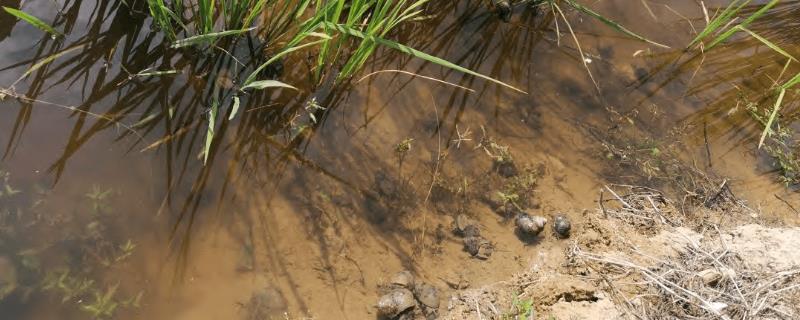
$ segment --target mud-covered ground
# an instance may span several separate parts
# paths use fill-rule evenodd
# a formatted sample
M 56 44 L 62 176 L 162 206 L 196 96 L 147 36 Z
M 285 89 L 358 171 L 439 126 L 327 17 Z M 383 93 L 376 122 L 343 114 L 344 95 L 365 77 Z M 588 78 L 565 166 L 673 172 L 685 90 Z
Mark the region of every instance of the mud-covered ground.
M 702 221 L 698 227 L 689 228 L 658 221 L 655 233 L 631 222 L 631 216 L 622 216 L 605 213 L 603 209 L 593 208 L 584 212 L 584 219 L 576 228 L 571 247 L 562 254 L 549 257 L 559 263 L 557 268 L 533 266 L 525 269 L 503 281 L 455 293 L 445 303 L 444 319 L 498 319 L 519 318 L 520 313 L 532 319 L 664 319 L 668 318 L 737 319 L 792 319 L 797 317 L 800 298 L 800 253 L 794 248 L 800 237 L 800 228 L 752 223 L 759 213 L 745 208 L 753 216 L 737 218 L 736 208 L 705 209 L 705 214 L 733 220 L 724 227 Z M 521 301 L 528 301 L 532 307 L 527 314 Z M 621 205 L 616 209 L 635 214 L 635 210 L 625 210 Z M 650 204 L 632 203 L 645 207 Z

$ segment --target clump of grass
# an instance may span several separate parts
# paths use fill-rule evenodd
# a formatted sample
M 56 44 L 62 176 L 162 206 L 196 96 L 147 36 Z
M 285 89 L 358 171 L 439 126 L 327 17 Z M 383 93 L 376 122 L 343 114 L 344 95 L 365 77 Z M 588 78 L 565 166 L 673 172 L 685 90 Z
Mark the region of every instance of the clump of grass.
M 232 95 L 229 120 L 233 118 L 238 111 L 242 96 L 251 91 L 280 88 L 297 89 L 289 84 L 273 79 L 260 79 L 267 68 L 281 61 L 291 54 L 313 51 L 316 57 L 311 73 L 316 86 L 326 83 L 334 86 L 349 79 L 362 68 L 379 46 L 390 48 L 420 59 L 478 77 L 518 91 L 522 91 L 508 84 L 388 39 L 392 30 L 402 24 L 420 16 L 428 0 L 365 0 L 361 1 L 323 0 L 313 3 L 309 0 L 253 0 L 227 1 L 199 0 L 192 7 L 184 7 L 183 1 L 148 0 L 147 4 L 154 22 L 172 42 L 171 48 L 183 48 L 195 46 L 215 47 L 239 63 L 240 57 L 231 56 L 230 52 L 215 45 L 223 36 L 232 38 L 231 47 L 235 46 L 236 39 L 241 36 L 251 37 L 255 31 L 263 37 L 266 43 L 265 52 L 275 52 L 263 64 L 252 61 L 244 66 L 243 72 L 249 72 Z M 208 110 L 208 126 L 202 160 L 207 163 L 217 130 L 219 115 L 224 102 L 219 97 L 224 93 L 215 85 Z M 252 70 L 247 69 L 251 63 L 259 66 Z M 179 34 L 187 34 L 186 38 L 178 39 Z M 216 30 L 214 26 L 222 26 L 224 30 Z M 311 120 L 316 123 L 316 119 L 311 112 Z
M 522 299 L 516 292 L 513 298 L 510 312 L 502 315 L 502 320 L 523 319 L 533 319 L 535 315 L 533 307 L 533 298 Z
M 780 174 L 779 178 L 781 182 L 788 186 L 800 183 L 800 160 L 797 155 L 797 146 L 794 142 L 794 132 L 792 128 L 784 124 L 784 120 L 780 117 L 771 119 L 775 124 L 772 135 L 764 143 L 763 151 L 774 160 L 773 164 L 778 170 Z M 750 114 L 756 121 L 765 126 L 769 123 L 769 119 L 771 115 L 768 110 L 760 108 L 754 103 L 748 103 L 747 109 Z
M 791 55 L 785 50 L 769 40 L 746 28 L 752 23 L 763 16 L 771 9 L 778 4 L 781 0 L 772 0 L 748 16 L 739 24 L 734 23 L 739 19 L 739 15 L 752 0 L 734 0 L 717 15 L 707 23 L 706 27 L 689 43 L 689 48 L 697 46 L 704 51 L 708 51 L 733 37 L 735 34 L 743 33 L 756 39 L 775 52 L 783 56 L 787 59 L 784 71 L 788 69 L 789 65 L 793 62 L 798 62 L 798 59 Z M 787 90 L 800 83 L 800 72 L 786 81 L 775 85 L 767 95 L 774 97 L 774 104 L 768 117 L 761 123 L 765 126 L 758 143 L 758 148 L 762 148 L 767 137 L 771 136 L 775 133 L 772 128 L 780 110 Z M 708 43 L 704 43 L 706 39 L 711 39 Z

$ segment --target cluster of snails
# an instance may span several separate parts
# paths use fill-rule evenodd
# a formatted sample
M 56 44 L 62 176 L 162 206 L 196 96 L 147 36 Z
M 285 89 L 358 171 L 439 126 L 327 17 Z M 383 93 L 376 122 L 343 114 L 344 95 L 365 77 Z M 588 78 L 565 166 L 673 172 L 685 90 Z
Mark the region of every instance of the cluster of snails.
M 379 298 L 376 306 L 378 313 L 381 317 L 392 319 L 414 319 L 413 313 L 420 311 L 427 319 L 436 319 L 440 301 L 439 293 L 436 287 L 420 281 L 416 281 L 413 275 L 408 271 L 401 271 L 392 277 L 387 287 L 388 291 Z
M 517 215 L 515 222 L 519 231 L 528 236 L 536 236 L 540 234 L 543 229 L 544 231 L 546 223 L 548 222 L 546 218 L 540 216 L 530 215 L 527 213 L 522 212 Z M 555 215 L 553 225 L 553 230 L 556 236 L 563 239 L 569 237 L 571 229 L 571 224 L 565 215 Z

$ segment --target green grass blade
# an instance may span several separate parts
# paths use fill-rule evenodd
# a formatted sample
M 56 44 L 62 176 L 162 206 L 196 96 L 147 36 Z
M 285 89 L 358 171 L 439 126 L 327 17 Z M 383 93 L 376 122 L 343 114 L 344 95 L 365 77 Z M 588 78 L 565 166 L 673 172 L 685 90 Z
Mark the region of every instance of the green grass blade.
M 720 14 L 710 21 L 700 34 L 697 35 L 689 45 L 689 47 L 693 46 L 698 42 L 705 38 L 730 21 L 734 15 L 740 11 L 743 6 L 750 2 L 750 0 L 744 1 L 743 3 L 739 0 L 735 0 L 729 4 Z
M 326 40 L 324 39 L 307 43 L 302 45 L 290 47 L 285 49 L 268 60 L 264 63 L 260 65 L 257 69 L 252 72 L 244 82 L 244 86 L 247 86 L 254 81 L 258 74 L 264 70 L 267 66 L 281 58 L 286 55 L 292 52 L 311 46 L 318 44 Z
M 218 32 L 202 34 L 183 39 L 178 40 L 172 43 L 171 48 L 178 48 L 195 45 L 208 43 L 217 39 L 221 37 L 232 35 L 236 35 L 248 32 L 255 28 L 246 28 L 248 29 L 234 30 L 230 30 Z
M 771 127 L 774 121 L 781 106 L 786 90 L 787 89 L 780 89 L 780 92 L 775 104 L 772 112 L 766 124 L 766 126 L 761 136 L 758 147 L 760 150 L 767 136 L 771 131 Z
M 204 165 L 207 164 L 207 158 L 208 158 L 215 133 L 215 124 L 218 112 L 219 102 L 215 96 L 212 101 L 212 105 L 210 111 L 208 122 L 207 134 L 206 137 L 203 152 L 203 159 Z
M 237 95 L 233 96 L 233 103 L 231 113 L 228 119 L 229 120 L 233 120 L 233 119 L 236 115 L 237 114 L 240 107 L 240 100 L 239 96 L 235 96 Z
M 572 0 L 563 0 L 568 4 L 579 11 L 583 12 L 593 17 L 612 28 L 618 31 L 635 39 L 654 45 L 664 48 L 670 48 L 670 47 L 648 39 L 629 30 L 623 26 L 616 22 L 611 20 L 588 8 Z
M 751 15 L 743 22 L 736 26 L 740 28 L 745 28 L 752 22 L 760 17 L 777 4 L 781 0 L 773 0 L 762 7 L 757 11 Z M 736 32 L 738 28 L 733 27 L 717 37 L 708 47 L 709 50 L 721 42 L 726 40 L 732 36 Z
M 287 88 L 297 90 L 299 90 L 295 87 L 280 81 L 274 80 L 261 80 L 259 81 L 255 81 L 248 84 L 241 88 L 241 90 L 251 89 L 260 90 L 267 88 Z
M 800 73 L 798 73 L 798 74 L 784 84 L 779 88 L 782 90 L 786 90 L 798 84 L 800 84 Z
M 23 79 L 29 75 L 33 72 L 50 63 L 60 57 L 68 53 L 85 47 L 85 45 L 79 45 L 74 47 L 66 49 L 62 51 L 49 56 L 43 59 L 32 66 L 18 79 Z
M 798 61 L 797 59 L 781 48 L 773 43 L 748 29 L 739 25 L 733 28 L 744 31 L 767 46 L 771 49 L 777 52 L 791 60 Z
M 40 19 L 34 16 L 20 10 L 3 6 L 3 9 L 8 13 L 42 30 L 55 36 L 59 36 L 64 35 L 56 30 L 51 26 Z
M 527 94 L 526 92 L 522 90 L 498 80 L 460 66 L 448 61 L 428 54 L 398 43 L 388 40 L 365 34 L 359 31 L 346 26 L 327 22 L 322 22 L 328 27 L 337 31 L 348 35 L 357 37 L 374 42 L 424 60 L 442 66 L 468 74 L 487 80 L 519 92 Z
M 181 71 L 177 70 L 157 70 L 155 71 L 143 71 L 136 74 L 136 76 L 141 77 L 148 77 L 157 76 L 172 75 L 177 74 Z

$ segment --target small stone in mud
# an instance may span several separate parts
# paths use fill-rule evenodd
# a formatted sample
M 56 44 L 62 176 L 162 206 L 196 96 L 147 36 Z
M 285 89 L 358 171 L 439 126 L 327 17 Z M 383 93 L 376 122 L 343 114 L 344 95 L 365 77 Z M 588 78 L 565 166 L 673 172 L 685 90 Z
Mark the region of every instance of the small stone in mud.
M 288 309 L 286 300 L 282 293 L 275 287 L 267 287 L 253 294 L 245 308 L 247 314 L 245 319 L 252 320 L 278 318 L 283 316 Z
M 471 255 L 476 258 L 484 260 L 488 259 L 493 253 L 494 247 L 490 242 L 478 236 L 471 237 L 464 238 L 464 249 Z
M 403 271 L 399 272 L 392 277 L 390 283 L 394 285 L 405 288 L 412 288 L 414 285 L 414 277 L 408 269 Z
M 401 313 L 416 306 L 416 302 L 412 293 L 407 289 L 395 289 L 379 298 L 377 305 L 379 315 L 391 318 L 397 317 Z
M 547 220 L 546 218 L 538 216 L 531 216 L 526 213 L 522 213 L 517 216 L 516 223 L 517 228 L 525 234 L 534 236 L 539 234 L 543 230 Z
M 562 239 L 569 238 L 571 229 L 571 224 L 567 217 L 563 215 L 557 215 L 554 219 L 553 225 L 553 229 L 557 237 Z

